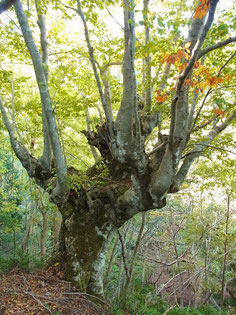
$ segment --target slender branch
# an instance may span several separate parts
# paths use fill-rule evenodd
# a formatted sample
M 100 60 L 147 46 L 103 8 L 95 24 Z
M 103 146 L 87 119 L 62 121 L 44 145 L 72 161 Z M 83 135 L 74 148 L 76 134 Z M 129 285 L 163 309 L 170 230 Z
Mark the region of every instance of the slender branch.
M 222 65 L 222 67 L 220 69 L 218 74 L 217 76 L 218 78 L 220 74 L 224 67 L 226 67 L 229 62 L 236 56 L 236 50 L 231 57 L 230 56 L 224 65 Z
M 199 52 L 198 59 L 199 59 L 205 55 L 206 54 L 212 51 L 225 46 L 228 45 L 228 44 L 236 41 L 236 36 L 232 37 L 231 37 L 223 41 L 219 42 L 216 44 L 211 46 L 204 49 Z
M 165 141 L 159 145 L 151 151 L 148 155 L 149 156 L 150 156 L 158 151 L 164 147 L 165 147 L 165 146 L 168 142 L 169 141 Z
M 115 62 L 110 62 L 104 65 L 103 67 L 105 68 L 116 65 L 122 65 L 122 62 L 118 61 L 113 61 Z
M 227 127 L 236 116 L 236 110 L 234 110 L 232 114 L 221 124 L 217 126 L 216 126 L 206 135 L 201 143 L 197 144 L 196 145 L 192 151 L 185 156 L 183 163 L 174 179 L 170 189 L 169 192 L 171 193 L 176 192 L 178 191 L 180 186 L 183 182 L 194 160 L 201 155 L 201 154 L 208 145 L 213 141 L 215 137 Z
M 84 32 L 86 40 L 91 63 L 94 73 L 98 88 L 101 101 L 105 114 L 109 129 L 111 136 L 112 134 L 112 118 L 110 115 L 103 91 L 101 82 L 97 68 L 94 56 L 93 46 L 92 48 L 90 41 L 88 28 L 86 20 L 82 11 L 81 4 L 80 0 L 77 0 L 78 9 L 78 13 L 83 23 L 84 27 Z
M 206 122 L 200 125 L 195 127 L 192 131 L 193 132 L 197 131 L 203 128 L 208 125 L 212 122 L 216 120 L 216 118 L 220 116 L 220 114 L 217 114 L 217 115 L 213 117 Z
M 214 149 L 226 152 L 236 155 L 236 152 L 231 151 L 229 150 L 214 146 L 208 144 L 198 143 L 194 143 L 196 144 L 192 144 L 192 146 L 197 145 L 205 147 L 209 147 Z M 188 153 L 181 157 L 181 159 L 183 159 L 187 156 L 194 153 L 200 153 L 204 151 L 204 149 L 200 150 L 202 151 L 192 151 Z M 190 146 L 189 144 L 188 147 Z
M 15 97 L 13 81 L 11 80 L 10 79 L 11 91 L 12 96 L 11 99 L 12 110 L 11 114 L 13 126 L 12 126 L 15 132 L 16 129 L 16 131 L 18 136 L 21 143 L 23 144 L 23 141 L 19 130 L 16 123 L 15 118 Z
M 200 116 L 200 114 L 204 106 L 208 96 L 209 96 L 212 90 L 212 88 L 209 88 L 205 96 L 199 109 L 197 113 L 191 128 L 189 132 L 190 135 L 193 130 L 195 126 L 199 116 Z
M 126 297 L 130 284 L 133 274 L 134 263 L 138 252 L 141 244 L 141 241 L 143 233 L 145 227 L 146 217 L 146 213 L 144 212 L 142 212 L 142 222 L 139 230 L 138 235 L 135 246 L 129 265 L 129 277 L 127 277 L 124 287 L 123 292 L 123 297 Z
M 15 21 L 14 22 L 13 18 L 9 16 L 7 12 L 5 13 L 6 15 L 13 24 L 15 25 L 17 29 L 21 31 L 20 27 L 19 27 Z M 21 37 L 22 35 L 21 34 L 17 35 Z
M 190 131 L 189 132 L 189 136 L 193 130 L 194 132 L 196 128 L 194 129 L 195 126 L 202 110 L 207 99 L 207 98 L 211 93 L 213 89 L 213 88 L 210 87 L 207 92 L 198 111 L 195 118 Z M 219 77 L 221 73 L 221 72 L 227 65 L 236 55 L 236 51 L 235 51 L 232 56 L 230 56 L 227 60 L 224 65 L 223 64 L 218 72 L 217 77 Z M 205 126 L 204 124 L 203 128 Z
M 108 13 L 116 23 L 117 25 L 121 27 L 122 30 L 124 30 L 124 28 L 115 18 L 107 7 L 106 8 L 106 9 Z

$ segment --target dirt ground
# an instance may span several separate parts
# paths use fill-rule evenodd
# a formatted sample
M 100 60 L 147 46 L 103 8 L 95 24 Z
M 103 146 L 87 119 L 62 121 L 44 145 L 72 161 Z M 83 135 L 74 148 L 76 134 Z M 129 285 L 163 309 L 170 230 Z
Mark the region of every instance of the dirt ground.
M 75 289 L 70 282 L 65 281 L 63 269 L 59 264 L 55 264 L 45 271 L 35 271 L 31 273 L 27 273 L 17 269 L 12 270 L 10 273 L 0 276 L 0 315 L 14 314 L 25 315 L 51 314 L 58 315 L 77 314 L 90 315 L 105 315 L 107 312 L 103 309 L 99 308 L 95 303 L 89 300 L 90 297 L 86 294 Z

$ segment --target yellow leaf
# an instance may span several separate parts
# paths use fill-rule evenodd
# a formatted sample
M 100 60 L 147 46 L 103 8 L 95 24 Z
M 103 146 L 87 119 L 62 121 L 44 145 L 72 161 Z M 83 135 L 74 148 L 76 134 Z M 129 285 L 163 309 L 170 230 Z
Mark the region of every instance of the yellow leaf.
M 186 48 L 184 49 L 188 49 L 191 45 L 191 42 L 187 42 L 184 47 Z

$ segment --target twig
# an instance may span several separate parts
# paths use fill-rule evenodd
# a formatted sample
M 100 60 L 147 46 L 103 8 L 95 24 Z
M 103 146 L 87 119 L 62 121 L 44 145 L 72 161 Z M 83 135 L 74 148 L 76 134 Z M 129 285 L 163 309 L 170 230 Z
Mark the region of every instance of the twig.
M 198 143 L 194 143 L 196 144 L 191 144 L 186 147 L 197 145 L 199 145 L 212 148 L 214 149 L 223 151 L 236 155 L 236 152 L 231 151 L 229 150 L 214 146 L 206 144 Z M 198 150 L 200 151 L 194 151 L 187 153 L 180 158 L 182 159 L 191 154 L 196 153 L 203 152 L 203 150 Z
M 124 28 L 114 17 L 107 7 L 106 8 L 106 9 L 109 14 L 116 23 L 116 24 L 120 26 L 123 31 L 124 29 Z
M 62 294 L 67 295 L 75 295 L 86 296 L 94 298 L 98 300 L 104 304 L 110 307 L 112 306 L 109 304 L 104 300 L 94 295 L 82 292 L 65 292 Z
M 50 308 L 45 305 L 38 299 L 32 294 L 31 293 L 32 298 L 36 301 L 44 308 L 51 314 L 53 314 L 50 309 Z
M 210 87 L 207 92 L 199 109 L 197 113 L 191 129 L 190 131 L 190 135 L 194 129 L 195 126 L 202 109 L 205 103 L 207 98 L 211 93 L 213 89 Z M 231 55 L 220 69 L 217 75 L 217 77 L 219 77 L 221 73 L 221 72 L 231 60 L 235 57 L 236 53 L 236 51 L 235 51 L 232 56 Z
M 54 300 L 50 298 L 45 296 L 35 295 L 31 292 L 27 291 L 19 290 L 5 289 L 5 291 L 14 292 L 12 293 L 21 294 L 29 295 L 35 300 L 44 308 L 51 314 L 53 314 L 50 309 L 41 302 L 38 298 L 40 298 L 50 300 Z
M 166 310 L 163 314 L 164 315 L 168 314 L 170 310 L 171 311 L 176 305 L 172 305 L 171 307 Z

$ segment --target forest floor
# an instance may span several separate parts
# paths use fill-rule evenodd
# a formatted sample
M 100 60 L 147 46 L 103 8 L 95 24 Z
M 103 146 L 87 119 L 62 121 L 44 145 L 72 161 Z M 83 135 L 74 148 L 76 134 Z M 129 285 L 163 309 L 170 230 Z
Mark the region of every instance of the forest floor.
M 43 271 L 36 271 L 29 273 L 23 271 L 19 269 L 13 269 L 10 273 L 0 276 L 0 315 L 14 314 L 25 315 L 54 314 L 53 315 L 81 314 L 86 315 L 105 315 L 106 313 L 105 309 L 100 309 L 96 304 L 89 300 L 89 296 L 85 293 L 81 292 L 74 288 L 70 282 L 64 280 L 64 273 L 63 268 L 60 264 L 56 264 Z

